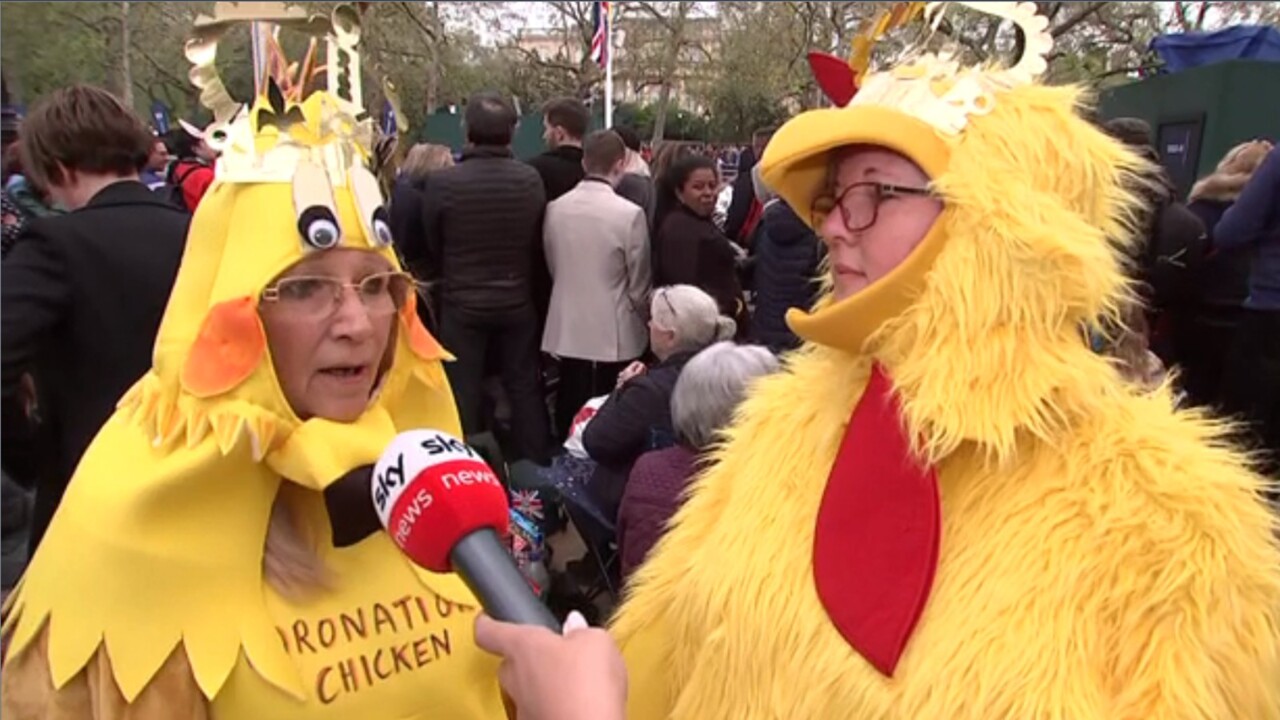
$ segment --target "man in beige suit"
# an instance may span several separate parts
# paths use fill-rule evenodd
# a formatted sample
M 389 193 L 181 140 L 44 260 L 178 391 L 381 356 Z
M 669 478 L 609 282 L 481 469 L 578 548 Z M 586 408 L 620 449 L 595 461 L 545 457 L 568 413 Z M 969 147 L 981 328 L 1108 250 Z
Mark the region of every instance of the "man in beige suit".
M 620 137 L 610 130 L 595 132 L 582 143 L 585 178 L 576 187 L 547 206 L 544 227 L 545 255 L 554 282 L 549 313 L 543 337 L 542 350 L 560 359 L 560 377 L 556 405 L 556 432 L 565 438 L 575 414 L 589 398 L 612 391 L 620 372 L 643 355 L 647 347 L 647 301 L 651 280 L 649 242 L 646 216 L 641 208 L 616 194 L 614 188 L 625 172 L 625 147 Z

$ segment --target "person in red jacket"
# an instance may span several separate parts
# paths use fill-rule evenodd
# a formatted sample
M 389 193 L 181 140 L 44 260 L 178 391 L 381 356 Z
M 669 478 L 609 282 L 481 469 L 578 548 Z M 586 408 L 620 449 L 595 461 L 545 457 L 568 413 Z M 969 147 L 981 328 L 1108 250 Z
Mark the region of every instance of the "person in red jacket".
M 180 192 L 174 192 L 174 201 L 194 213 L 205 193 L 214 180 L 215 176 L 214 164 L 217 158 L 217 153 L 205 143 L 202 130 L 180 119 L 180 128 L 171 134 L 172 143 L 171 152 L 177 159 L 169 168 L 166 178 L 166 183 Z

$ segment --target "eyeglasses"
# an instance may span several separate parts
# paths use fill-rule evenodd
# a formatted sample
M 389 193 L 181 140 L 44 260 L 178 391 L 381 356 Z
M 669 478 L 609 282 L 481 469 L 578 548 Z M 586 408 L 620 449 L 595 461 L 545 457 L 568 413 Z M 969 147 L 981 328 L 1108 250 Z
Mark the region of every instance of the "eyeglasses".
M 367 276 L 357 283 L 348 283 L 332 277 L 316 276 L 298 276 L 282 278 L 265 289 L 260 296 L 263 301 L 274 303 L 282 310 L 309 319 L 324 319 L 335 313 L 342 303 L 344 291 L 349 288 L 355 291 L 370 316 L 381 317 L 393 314 L 405 305 L 411 292 L 416 291 L 417 283 L 410 274 L 402 272 L 385 272 Z
M 812 224 L 815 228 L 821 227 L 830 213 L 839 208 L 845 228 L 850 232 L 858 232 L 874 225 L 878 217 L 878 208 L 885 200 L 903 197 L 936 197 L 934 191 L 929 188 L 909 187 L 877 182 L 860 182 L 849 185 L 837 196 L 824 195 L 815 199 L 810 209 Z
M 677 315 L 676 309 L 667 295 L 668 289 L 664 287 L 653 290 L 651 297 L 650 307 L 652 302 L 660 299 L 670 314 L 670 320 L 674 321 Z M 650 311 L 650 322 L 656 322 L 656 313 Z

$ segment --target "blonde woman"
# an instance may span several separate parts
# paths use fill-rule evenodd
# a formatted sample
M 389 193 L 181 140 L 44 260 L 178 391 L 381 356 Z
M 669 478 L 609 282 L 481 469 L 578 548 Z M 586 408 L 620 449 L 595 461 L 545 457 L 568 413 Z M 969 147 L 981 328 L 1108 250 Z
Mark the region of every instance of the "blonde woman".
M 422 182 L 430 172 L 455 165 L 452 151 L 448 146 L 430 143 L 418 143 L 409 150 L 402 168 L 401 177 L 412 183 Z
M 1247 294 L 1251 255 L 1247 248 L 1224 249 L 1215 241 L 1214 228 L 1225 212 L 1229 209 L 1272 147 L 1270 141 L 1254 140 L 1237 145 L 1223 157 L 1214 172 L 1198 181 L 1190 192 L 1188 208 L 1200 218 L 1209 234 L 1212 251 L 1207 258 L 1197 285 L 1199 293 L 1189 321 L 1190 332 L 1184 333 L 1185 342 L 1177 349 L 1183 386 L 1191 401 L 1205 405 L 1217 403 L 1226 354 L 1243 311 L 1242 304 Z
M 410 259 L 417 257 L 424 248 L 425 231 L 422 225 L 422 207 L 427 177 L 431 172 L 454 165 L 452 150 L 446 146 L 428 143 L 418 143 L 409 150 L 393 189 L 390 210 L 390 225 L 395 242 L 403 257 Z

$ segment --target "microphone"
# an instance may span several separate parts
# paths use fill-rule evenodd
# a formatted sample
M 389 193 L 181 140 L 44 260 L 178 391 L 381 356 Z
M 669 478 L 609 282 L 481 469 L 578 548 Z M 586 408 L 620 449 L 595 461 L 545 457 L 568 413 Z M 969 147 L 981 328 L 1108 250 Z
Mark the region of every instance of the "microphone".
M 374 508 L 382 525 L 390 534 L 393 541 L 415 564 L 437 573 L 456 572 L 479 600 L 486 612 L 493 618 L 508 622 L 545 627 L 560 635 L 561 627 L 549 610 L 537 599 L 497 535 L 506 531 L 510 520 L 506 489 L 478 453 L 456 437 L 436 430 L 412 430 L 397 435 L 375 465 L 371 483 Z

